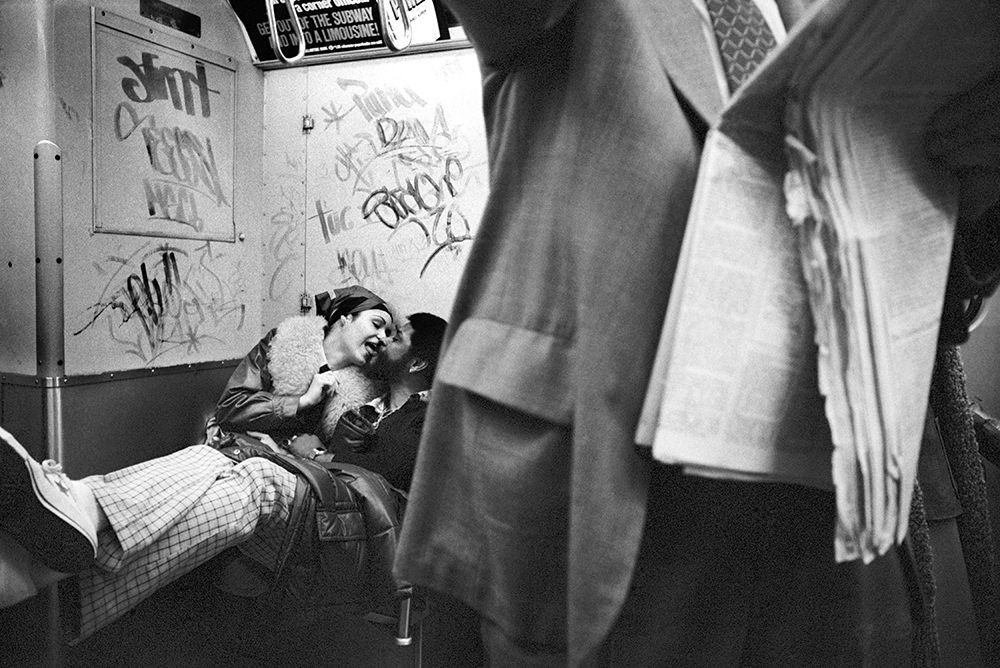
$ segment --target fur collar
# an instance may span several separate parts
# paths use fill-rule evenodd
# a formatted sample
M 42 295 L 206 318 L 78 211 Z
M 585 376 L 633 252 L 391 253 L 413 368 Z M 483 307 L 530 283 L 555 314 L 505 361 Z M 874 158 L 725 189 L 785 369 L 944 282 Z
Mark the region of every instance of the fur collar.
M 319 316 L 292 316 L 279 323 L 268 352 L 268 370 L 272 377 L 275 393 L 301 395 L 306 391 L 316 370 L 327 361 L 323 349 L 323 328 L 327 322 Z M 338 383 L 338 391 L 326 399 L 317 435 L 324 443 L 328 442 L 342 413 L 349 409 L 364 404 L 381 395 L 385 389 L 366 376 L 356 367 L 351 366 L 335 371 Z

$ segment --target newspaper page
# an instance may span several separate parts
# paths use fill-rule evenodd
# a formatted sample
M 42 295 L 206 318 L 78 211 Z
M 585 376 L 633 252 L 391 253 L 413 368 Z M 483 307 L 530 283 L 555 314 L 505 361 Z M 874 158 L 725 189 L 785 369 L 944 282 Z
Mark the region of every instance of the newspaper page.
M 670 363 L 652 377 L 662 384 L 662 395 L 651 436 L 654 457 L 668 463 L 681 464 L 702 475 L 747 479 L 768 478 L 832 489 L 830 458 L 832 447 L 821 397 L 816 388 L 816 358 L 806 288 L 799 265 L 796 233 L 783 214 L 782 183 L 784 164 L 754 159 L 726 135 L 712 131 L 708 136 L 692 205 L 691 220 L 688 225 L 658 353 Z
M 674 285 L 650 393 L 656 405 L 647 405 L 637 438 L 652 445 L 654 457 L 703 475 L 796 482 L 836 488 L 837 517 L 836 558 L 871 560 L 905 535 L 926 407 L 956 211 L 955 183 L 923 156 L 923 132 L 930 114 L 950 96 L 967 88 L 997 63 L 996 12 L 983 16 L 983 3 L 973 0 L 856 1 L 832 0 L 816 4 L 788 40 L 734 98 L 707 142 L 683 252 L 685 259 Z M 776 144 L 787 148 L 787 164 L 775 159 Z M 740 258 L 731 251 L 742 243 L 746 251 Z
M 809 188 L 807 224 L 801 224 L 804 272 L 810 280 L 831 288 L 827 298 L 810 302 L 818 331 L 834 332 L 832 338 L 817 338 L 819 371 L 835 446 L 833 476 L 838 495 L 837 560 L 871 559 L 905 537 L 946 281 L 957 209 L 955 182 L 924 156 L 924 132 L 931 114 L 951 96 L 969 87 L 996 62 L 996 25 L 975 1 L 940 2 L 928 0 L 904 3 L 881 0 L 869 4 L 863 27 L 836 41 L 836 53 L 854 54 L 851 58 L 835 58 L 815 75 L 806 67 L 790 98 L 803 102 L 789 105 L 787 129 L 792 136 L 789 165 Z M 943 50 L 932 56 L 921 45 L 933 43 Z M 823 382 L 839 373 L 841 382 Z

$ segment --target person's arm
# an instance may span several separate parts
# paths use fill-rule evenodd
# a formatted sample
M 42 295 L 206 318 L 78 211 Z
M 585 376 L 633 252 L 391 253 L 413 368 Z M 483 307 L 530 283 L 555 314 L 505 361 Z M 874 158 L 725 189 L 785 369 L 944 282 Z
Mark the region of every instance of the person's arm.
M 552 28 L 566 13 L 574 0 L 524 0 L 520 2 L 489 0 L 445 0 L 445 4 L 452 10 L 479 55 L 480 60 L 484 65 L 501 68 L 515 60 L 520 53 L 532 47 L 544 32 Z
M 426 415 L 426 401 L 410 400 L 414 402 L 387 416 L 380 423 L 375 432 L 375 442 L 370 452 L 370 464 L 366 467 L 383 475 L 392 486 L 404 491 L 408 491 L 412 477 Z
M 959 213 L 942 324 L 942 341 L 955 344 L 962 343 L 968 338 L 968 323 L 964 316 L 968 300 L 990 296 L 1000 283 L 1000 112 L 1000 69 L 982 80 L 974 87 L 950 100 L 933 115 L 927 134 L 927 150 L 929 155 L 955 174 L 959 187 Z
M 230 377 L 216 407 L 215 420 L 224 429 L 243 431 L 273 432 L 299 413 L 299 396 L 276 394 L 272 392 L 273 382 L 267 370 L 267 352 L 275 332 L 271 331 L 243 359 Z
M 981 80 L 970 89 L 952 98 L 933 115 L 927 133 L 927 152 L 957 175 L 960 188 L 960 217 L 968 221 L 990 220 L 997 214 L 997 205 L 1000 201 L 1000 110 L 1000 68 Z

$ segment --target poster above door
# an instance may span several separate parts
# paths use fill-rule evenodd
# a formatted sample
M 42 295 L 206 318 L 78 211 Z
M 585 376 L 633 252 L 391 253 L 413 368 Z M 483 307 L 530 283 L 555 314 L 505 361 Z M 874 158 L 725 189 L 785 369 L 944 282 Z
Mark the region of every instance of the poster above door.
M 227 0 L 238 19 L 253 63 L 263 70 L 345 60 L 353 60 L 391 55 L 405 51 L 429 51 L 470 46 L 464 33 L 440 0 Z

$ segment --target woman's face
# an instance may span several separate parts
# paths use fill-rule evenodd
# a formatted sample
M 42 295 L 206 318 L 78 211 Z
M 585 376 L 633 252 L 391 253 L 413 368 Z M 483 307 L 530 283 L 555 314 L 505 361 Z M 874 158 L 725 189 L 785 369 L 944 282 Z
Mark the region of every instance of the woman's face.
M 339 347 L 347 363 L 362 367 L 376 357 L 393 335 L 393 320 L 387 312 L 379 309 L 371 309 L 343 317 L 341 321 L 343 326 L 339 329 L 341 336 Z M 339 331 L 335 328 L 333 332 Z

